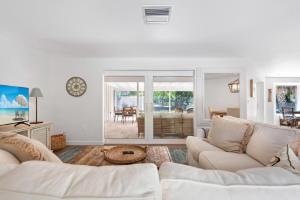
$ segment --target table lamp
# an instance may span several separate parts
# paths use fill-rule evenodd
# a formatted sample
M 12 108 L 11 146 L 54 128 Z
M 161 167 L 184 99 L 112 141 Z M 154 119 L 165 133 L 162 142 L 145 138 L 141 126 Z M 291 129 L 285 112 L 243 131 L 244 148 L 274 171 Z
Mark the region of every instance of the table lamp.
M 38 100 L 36 100 L 40 97 L 43 97 L 43 95 L 40 89 L 41 88 L 34 88 L 31 90 L 30 97 L 34 97 L 36 101 L 35 103 L 36 107 L 36 119 L 33 123 L 32 121 L 31 124 L 36 124 L 43 123 L 42 121 L 38 121 Z

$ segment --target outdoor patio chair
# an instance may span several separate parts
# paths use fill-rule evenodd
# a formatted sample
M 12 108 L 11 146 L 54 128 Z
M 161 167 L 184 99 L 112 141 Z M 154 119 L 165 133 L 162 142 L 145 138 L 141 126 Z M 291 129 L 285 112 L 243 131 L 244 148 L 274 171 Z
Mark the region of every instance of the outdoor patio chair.
M 131 117 L 132 119 L 132 124 L 134 121 L 133 116 L 134 118 L 134 116 L 132 107 L 123 107 L 122 116 L 122 120 L 124 124 L 127 120 L 127 118 Z
M 117 122 L 120 115 L 121 118 L 122 119 L 123 112 L 121 111 L 123 110 L 118 110 L 115 106 L 114 109 L 114 123 L 117 119 Z

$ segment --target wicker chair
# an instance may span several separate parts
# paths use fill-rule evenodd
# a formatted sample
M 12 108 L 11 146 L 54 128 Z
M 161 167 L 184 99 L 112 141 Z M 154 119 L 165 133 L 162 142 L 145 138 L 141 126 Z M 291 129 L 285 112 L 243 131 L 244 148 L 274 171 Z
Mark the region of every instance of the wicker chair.
M 179 137 L 183 138 L 194 134 L 193 118 L 193 114 L 182 113 L 178 113 L 174 112 L 176 113 L 156 113 L 153 118 L 153 126 L 154 136 L 159 136 L 157 137 L 163 138 L 168 135 L 171 134 L 175 134 Z M 144 122 L 144 117 L 145 116 L 141 115 L 137 118 L 138 130 L 138 136 L 140 136 L 145 133 L 144 132 L 145 125 Z

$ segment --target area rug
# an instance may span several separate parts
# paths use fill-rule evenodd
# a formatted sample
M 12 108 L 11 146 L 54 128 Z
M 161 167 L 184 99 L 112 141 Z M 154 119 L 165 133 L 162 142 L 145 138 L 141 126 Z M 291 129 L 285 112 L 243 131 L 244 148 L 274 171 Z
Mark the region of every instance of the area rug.
M 86 146 L 82 147 L 78 146 L 74 146 L 72 147 L 66 147 L 69 148 L 64 150 L 66 151 L 61 152 L 57 152 L 57 154 L 61 159 L 64 162 L 72 164 L 86 165 L 95 166 L 99 166 L 112 165 L 114 164 L 110 163 L 104 159 L 104 154 L 102 150 L 111 148 L 113 146 Z M 164 162 L 173 162 L 171 155 L 167 146 L 149 146 L 147 149 L 147 155 L 146 159 L 138 163 L 153 163 L 159 167 Z

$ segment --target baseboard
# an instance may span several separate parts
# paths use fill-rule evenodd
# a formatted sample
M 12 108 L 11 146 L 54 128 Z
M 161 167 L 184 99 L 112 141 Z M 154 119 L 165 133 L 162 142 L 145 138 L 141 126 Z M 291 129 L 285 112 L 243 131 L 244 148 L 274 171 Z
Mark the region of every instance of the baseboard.
M 105 143 L 102 141 L 88 140 L 84 141 L 74 140 L 69 140 L 68 142 L 67 140 L 67 145 L 102 145 Z

